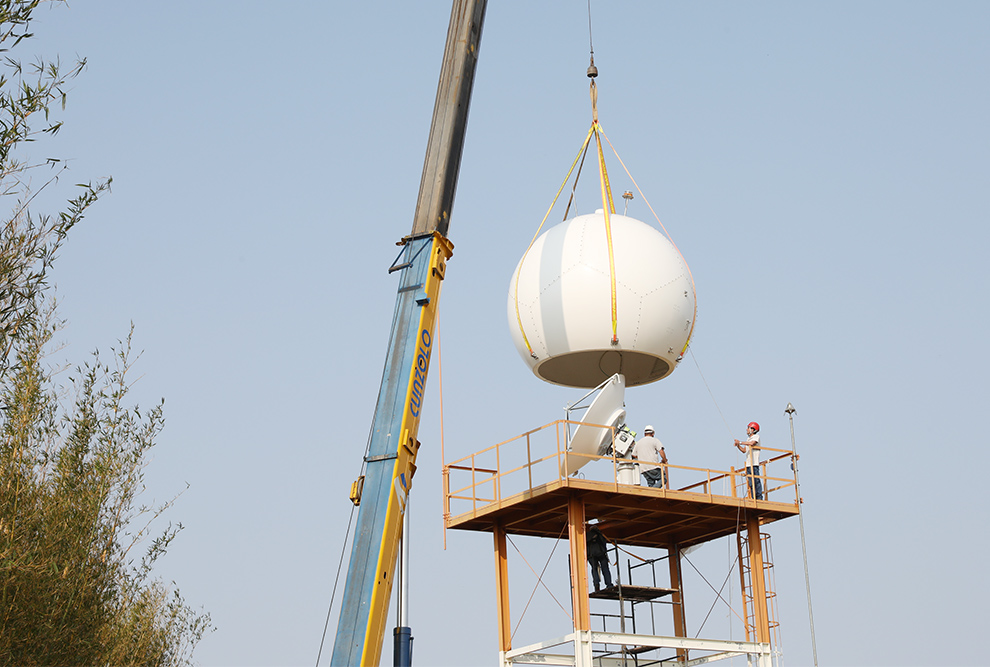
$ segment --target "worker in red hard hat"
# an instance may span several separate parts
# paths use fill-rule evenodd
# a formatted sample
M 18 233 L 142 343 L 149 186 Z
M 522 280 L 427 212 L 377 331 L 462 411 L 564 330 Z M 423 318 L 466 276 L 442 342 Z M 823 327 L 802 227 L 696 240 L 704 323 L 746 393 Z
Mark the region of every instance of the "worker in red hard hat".
M 746 431 L 749 439 L 744 441 L 734 440 L 735 446 L 746 455 L 746 470 L 749 493 L 749 497 L 760 501 L 763 497 L 760 475 L 760 465 L 759 458 L 760 444 L 759 425 L 756 421 L 748 423 Z

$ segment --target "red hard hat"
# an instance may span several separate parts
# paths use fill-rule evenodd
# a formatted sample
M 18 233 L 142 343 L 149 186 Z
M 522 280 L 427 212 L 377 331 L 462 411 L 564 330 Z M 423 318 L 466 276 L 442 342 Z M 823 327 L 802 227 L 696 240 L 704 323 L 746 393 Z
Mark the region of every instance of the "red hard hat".
M 758 432 L 760 431 L 760 425 L 756 422 L 749 422 L 748 426 Z

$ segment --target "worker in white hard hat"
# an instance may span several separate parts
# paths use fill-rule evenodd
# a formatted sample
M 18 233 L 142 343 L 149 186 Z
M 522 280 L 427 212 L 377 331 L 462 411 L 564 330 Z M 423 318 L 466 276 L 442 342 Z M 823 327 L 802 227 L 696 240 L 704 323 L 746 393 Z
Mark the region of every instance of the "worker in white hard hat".
M 591 566 L 593 582 L 595 592 L 600 591 L 600 579 L 603 574 L 606 588 L 610 588 L 612 584 L 607 551 L 608 547 L 607 539 L 600 530 L 602 520 L 595 523 L 586 523 L 586 556 Z
M 644 429 L 644 437 L 637 441 L 633 449 L 633 456 L 638 462 L 640 472 L 647 485 L 651 487 L 667 487 L 667 480 L 665 473 L 665 468 L 660 466 L 661 461 L 666 466 L 667 459 L 663 445 L 654 435 L 654 429 L 652 425 L 647 425 Z

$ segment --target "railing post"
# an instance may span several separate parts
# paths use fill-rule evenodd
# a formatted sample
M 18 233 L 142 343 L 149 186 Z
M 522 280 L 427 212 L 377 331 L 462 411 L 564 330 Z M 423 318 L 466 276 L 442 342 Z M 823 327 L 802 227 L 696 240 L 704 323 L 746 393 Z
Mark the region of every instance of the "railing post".
M 476 473 L 475 456 L 473 453 L 471 456 L 471 468 L 472 476 L 471 474 L 472 484 L 471 488 L 472 490 L 472 507 L 473 511 L 477 511 L 477 490 Z
M 558 421 L 557 438 L 557 463 L 558 471 L 560 468 L 561 455 L 560 440 L 559 423 Z M 563 454 L 564 470 L 564 480 L 568 478 L 570 473 L 569 468 L 569 461 L 565 450 Z
M 494 489 L 493 489 L 496 501 L 497 502 L 501 502 L 501 494 L 500 490 L 501 486 L 501 476 L 500 453 L 500 443 L 496 445 L 496 472 L 494 482 Z
M 616 430 L 612 426 L 611 431 L 613 445 L 610 450 L 613 466 L 613 473 L 614 489 L 617 494 L 619 492 L 618 471 L 617 459 L 614 445 Z
M 530 435 L 528 432 L 526 436 L 527 450 L 527 467 L 529 488 L 530 490 L 533 488 L 532 475 L 532 465 L 531 444 Z
M 449 466 L 444 465 L 442 469 L 443 508 L 444 512 L 444 526 L 446 531 L 447 518 L 450 516 L 450 499 L 449 494 L 450 490 L 449 485 Z

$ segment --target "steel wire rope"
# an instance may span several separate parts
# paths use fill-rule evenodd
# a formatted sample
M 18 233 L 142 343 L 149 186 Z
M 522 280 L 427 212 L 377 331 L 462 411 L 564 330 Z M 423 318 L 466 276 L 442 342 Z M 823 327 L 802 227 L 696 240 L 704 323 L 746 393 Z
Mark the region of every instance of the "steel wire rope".
M 731 541 L 726 535 L 726 544 L 727 548 L 726 559 L 727 564 L 731 561 L 733 565 L 738 561 L 738 548 L 736 557 L 731 557 L 731 550 L 732 548 Z M 724 495 L 730 496 L 732 492 L 733 482 L 731 477 L 727 476 L 723 478 L 723 491 Z M 732 639 L 733 635 L 733 627 L 731 614 L 727 615 L 729 630 L 729 638 Z M 729 601 L 731 607 L 732 590 L 730 587 L 729 592 Z M 739 513 L 739 509 L 737 506 L 737 528 L 738 530 Z M 731 570 L 732 565 L 728 566 Z
M 702 578 L 716 594 L 717 598 L 716 600 L 722 600 L 737 617 L 741 619 L 742 618 L 721 595 L 721 590 L 716 590 L 712 584 L 705 577 L 691 561 L 687 556 L 682 554 L 682 556 Z M 731 572 L 731 568 L 728 576 L 727 574 L 726 582 Z M 724 588 L 724 582 L 722 588 Z
M 523 327 L 519 310 L 518 291 L 519 278 L 527 256 L 538 237 L 557 200 L 570 178 L 572 172 L 589 144 L 594 128 L 592 127 L 589 131 L 565 178 L 553 199 L 537 230 L 523 255 L 516 272 L 513 297 L 517 322 L 521 334 L 531 357 L 538 358 L 534 352 Z
M 746 613 L 746 599 L 745 576 L 741 559 L 742 554 L 741 545 L 741 516 L 742 510 L 741 506 L 737 505 L 736 527 L 735 530 L 737 555 L 733 562 L 739 561 L 741 586 L 740 595 L 740 600 L 744 613 Z M 743 631 L 748 634 L 748 625 L 747 620 L 743 617 Z M 730 480 L 733 486 L 732 490 L 734 494 L 735 481 L 733 476 Z M 731 634 L 731 616 L 729 616 L 730 629 Z
M 693 349 L 689 349 L 691 357 L 694 362 L 699 374 L 722 420 L 731 437 L 733 434 L 732 430 L 723 414 L 719 405 L 702 371 L 701 370 L 695 355 Z
M 598 129 L 596 133 L 596 138 L 599 133 L 609 145 L 623 169 L 646 204 L 661 228 L 683 261 L 688 273 L 688 276 L 692 286 L 692 290 L 696 292 L 696 288 L 691 271 L 679 248 L 657 214 L 633 176 L 604 131 L 600 124 L 598 124 Z M 689 333 L 687 342 L 681 352 L 682 355 L 689 352 L 703 382 L 729 434 L 733 434 L 732 430 L 727 421 L 722 410 L 711 389 L 701 369 L 693 349 L 690 348 L 690 341 L 693 334 L 694 323 L 697 315 L 697 303 L 695 303 L 695 317 L 692 323 L 691 332 Z M 737 520 L 736 533 L 738 541 L 740 534 L 741 512 L 741 508 L 737 508 Z M 726 602 L 731 612 L 744 621 L 744 628 L 747 624 L 732 607 L 730 603 Z M 688 562 L 694 567 L 693 563 Z
M 659 225 L 683 261 L 692 287 L 692 291 L 696 292 L 696 288 L 691 271 L 679 248 L 634 178 L 599 123 L 598 130 L 612 150 L 616 158 L 653 215 Z M 695 303 L 694 316 L 690 333 L 681 354 L 691 352 L 691 356 L 702 380 L 720 416 L 730 435 L 733 433 L 700 367 L 695 354 L 690 347 L 690 343 L 697 315 L 697 303 Z
M 583 166 L 587 155 L 587 149 L 590 144 L 586 143 L 584 147 L 584 151 L 582 152 L 580 164 L 578 167 L 578 171 L 575 177 L 571 192 L 562 220 L 566 221 L 571 206 L 574 201 L 577 185 L 583 170 Z
M 638 192 L 643 199 L 659 225 L 683 261 L 688 273 L 688 276 L 692 286 L 692 290 L 696 292 L 696 288 L 690 268 L 684 258 L 682 253 L 663 223 L 634 178 L 627 167 L 601 126 L 596 120 L 597 129 L 596 139 L 599 133 L 609 145 L 620 164 Z M 693 334 L 694 323 L 697 315 L 697 303 L 695 303 L 695 316 L 692 322 L 691 332 L 689 333 L 687 341 L 680 354 L 682 355 L 690 351 L 692 359 L 705 386 L 729 434 L 733 434 L 732 430 L 727 421 L 716 398 L 701 369 L 693 349 L 690 348 L 690 341 Z M 741 509 L 737 508 L 736 534 L 738 541 L 740 533 L 740 515 Z M 742 620 L 746 627 L 746 620 L 739 616 L 738 612 L 733 609 L 730 603 L 723 599 L 730 611 Z M 731 564 L 730 566 L 730 573 L 727 575 L 726 582 L 731 574 Z M 716 594 L 720 597 L 716 601 L 721 598 L 720 592 L 716 590 Z M 738 559 L 738 557 L 734 559 L 733 566 Z M 694 565 L 688 560 L 689 564 Z M 725 584 L 722 585 L 723 590 Z
M 548 567 L 554 553 L 562 538 L 564 532 L 568 527 L 565 525 L 558 537 L 543 569 L 539 575 L 536 575 L 536 571 L 529 563 L 518 547 L 507 534 L 508 541 L 513 547 L 533 573 L 537 578 L 537 584 L 534 588 L 527 603 L 522 611 L 515 627 L 510 636 L 510 640 L 514 637 L 519 628 L 536 592 L 541 585 L 562 610 L 569 619 L 573 621 L 571 616 L 546 585 L 543 581 L 543 575 Z
M 352 505 L 349 515 L 348 523 L 343 544 L 333 587 L 327 615 L 316 662 L 316 667 L 319 667 L 322 652 L 332 612 L 333 605 L 341 571 L 344 555 L 346 551 L 347 542 L 349 537 L 354 514 L 354 510 L 356 506 Z
M 615 148 L 605 133 L 603 128 L 599 125 L 599 132 L 609 145 L 627 175 L 657 221 L 663 231 L 681 258 L 687 271 L 688 277 L 691 283 L 692 291 L 696 293 L 696 286 L 690 268 L 687 263 L 677 245 L 644 194 L 636 181 L 631 174 Z M 695 302 L 694 315 L 686 343 L 680 353 L 682 357 L 689 347 L 697 314 L 697 302 Z
M 611 345 L 618 345 L 617 328 L 617 297 L 613 241 L 611 232 L 610 215 L 615 213 L 614 202 L 608 177 L 601 138 L 604 134 L 598 121 L 597 102 L 597 88 L 594 79 L 598 72 L 594 65 L 592 43 L 591 54 L 591 65 L 587 74 L 592 78 L 589 88 L 592 110 L 593 121 L 581 149 L 573 162 L 566 176 L 525 252 L 517 270 L 513 290 L 514 309 L 520 333 L 531 357 L 537 359 L 524 328 L 519 309 L 518 288 L 520 275 L 527 256 L 531 249 L 579 160 L 581 164 L 565 211 L 564 220 L 569 211 L 583 166 L 584 160 L 591 136 L 595 135 L 599 170 L 599 181 L 602 199 L 610 272 L 610 303 L 612 332 Z M 589 37 L 591 32 L 590 0 L 589 1 Z M 615 153 L 614 146 L 609 142 L 610 146 Z M 692 278 L 692 290 L 694 286 Z
M 333 605 L 342 567 L 344 556 L 350 535 L 355 509 L 358 505 L 352 505 L 349 514 L 348 524 L 346 529 L 340 557 L 329 604 L 327 616 L 316 663 L 316 667 L 319 667 L 319 661 L 322 654 L 322 649 L 324 645 L 330 618 L 332 614 Z M 374 422 L 369 428 L 366 446 L 360 467 L 359 480 L 364 474 L 365 470 L 374 432 Z M 382 392 L 384 389 L 384 383 L 379 389 L 379 393 L 376 402 L 376 406 L 381 399 Z M 387 367 L 388 361 L 386 358 L 385 367 Z M 405 252 L 405 247 L 399 254 Z M 385 372 L 383 368 L 383 377 Z
M 731 603 L 728 601 L 721 597 L 721 593 L 725 588 L 732 573 L 732 568 L 735 564 L 734 560 L 728 568 L 728 572 L 723 583 L 717 592 L 717 596 L 714 600 L 709 610 L 701 624 L 695 636 L 696 639 L 699 636 L 711 614 L 720 599 L 731 609 Z M 693 568 L 695 566 L 689 561 Z

